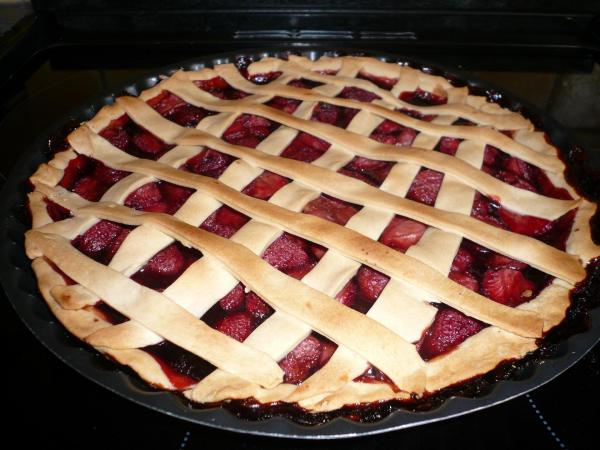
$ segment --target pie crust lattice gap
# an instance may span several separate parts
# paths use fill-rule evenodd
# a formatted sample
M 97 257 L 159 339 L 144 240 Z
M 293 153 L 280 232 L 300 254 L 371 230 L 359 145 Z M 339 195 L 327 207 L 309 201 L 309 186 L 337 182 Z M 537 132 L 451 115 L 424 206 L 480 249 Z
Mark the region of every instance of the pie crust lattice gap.
M 446 79 L 406 67 L 361 57 L 307 59 L 290 55 L 289 60 L 267 58 L 249 65 L 246 74 L 230 63 L 196 71 L 180 71 L 135 97 L 120 97 L 68 136 L 70 148 L 57 154 L 30 178 L 35 190 L 29 195 L 33 224 L 25 239 L 42 294 L 53 312 L 74 335 L 139 373 L 149 384 L 180 392 L 199 404 L 251 397 L 262 403 L 291 402 L 310 412 L 332 411 L 345 405 L 424 396 L 494 369 L 502 361 L 519 359 L 537 348 L 537 339 L 564 319 L 571 288 L 585 277 L 585 264 L 600 252 L 591 240 L 589 222 L 597 206 L 580 197 L 564 179 L 556 150 L 525 117 L 451 85 Z

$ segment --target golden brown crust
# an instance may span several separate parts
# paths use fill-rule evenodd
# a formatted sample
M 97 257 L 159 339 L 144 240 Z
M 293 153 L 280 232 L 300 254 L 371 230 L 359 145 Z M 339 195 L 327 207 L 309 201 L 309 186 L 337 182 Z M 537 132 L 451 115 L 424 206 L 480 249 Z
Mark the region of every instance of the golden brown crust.
M 218 369 L 184 392 L 198 403 L 252 397 L 262 402 L 292 401 L 311 411 L 328 411 L 353 403 L 406 398 L 411 393 L 431 392 L 493 369 L 504 360 L 520 358 L 537 347 L 535 338 L 561 322 L 569 303 L 569 288 L 584 277 L 584 265 L 600 251 L 590 238 L 589 221 L 597 206 L 579 197 L 562 176 L 563 165 L 553 148 L 526 118 L 452 86 L 445 80 L 410 68 L 358 57 L 308 59 L 291 56 L 288 62 L 270 57 L 250 65 L 249 73 L 282 72 L 280 78 L 259 87 L 243 78 L 231 64 L 194 72 L 180 71 L 134 98 L 120 98 L 70 135 L 71 150 L 59 153 L 30 178 L 36 189 L 29 196 L 34 230 L 27 234 L 26 242 L 42 295 L 55 315 L 74 334 L 117 361 L 130 366 L 151 384 L 175 389 L 155 359 L 139 348 L 159 343 L 164 337 L 213 363 Z M 514 309 L 495 303 L 447 279 L 448 272 L 463 236 L 558 278 L 532 301 Z M 577 207 L 574 224 L 564 252 L 533 239 L 492 227 L 469 216 L 476 190 L 499 201 L 505 207 L 517 213 L 553 220 Z M 240 280 L 277 310 L 241 344 L 211 329 L 197 319 L 237 284 Z M 431 323 L 437 310 L 428 301 L 441 301 L 491 325 L 453 350 L 424 363 L 412 344 Z M 481 171 L 486 144 L 544 169 L 554 185 L 567 189 L 575 200 L 555 200 L 505 183 Z M 301 282 L 279 273 L 258 256 L 284 230 L 326 246 L 330 250 Z M 110 188 L 99 203 L 91 203 L 57 186 L 68 163 L 80 153 L 102 160 L 109 167 L 133 172 Z M 189 267 L 162 295 L 130 281 L 128 277 L 174 240 L 201 250 L 204 256 Z M 299 386 L 281 383 L 281 369 L 275 364 L 314 329 L 340 345 L 328 362 Z M 156 162 L 136 159 L 117 149 L 97 134 L 113 120 L 126 113 L 134 121 L 175 147 Z M 121 206 L 129 193 L 157 178 L 197 190 L 173 217 L 132 211 Z M 82 255 L 68 242 L 101 219 L 136 225 L 106 268 Z M 392 278 L 366 316 L 336 303 L 332 298 L 356 272 L 362 263 L 388 274 Z M 167 89 L 192 104 L 220 112 L 201 121 L 196 129 L 185 129 L 165 119 L 143 102 Z M 241 113 L 256 114 L 282 125 L 254 149 L 228 144 L 220 136 Z M 395 213 L 430 225 L 419 242 L 402 255 L 376 241 Z M 322 192 L 364 206 L 344 227 L 299 212 Z M 200 151 L 205 145 L 238 158 L 217 181 L 175 169 Z M 336 172 L 356 156 L 397 162 L 379 190 Z M 253 218 L 228 241 L 196 228 L 224 202 Z M 445 174 L 434 208 L 403 199 L 421 165 Z M 278 157 L 301 129 L 333 144 L 325 154 L 311 164 Z M 419 131 L 412 147 L 399 149 L 367 138 L 385 118 Z M 267 202 L 247 197 L 239 192 L 265 169 L 293 179 Z M 308 119 L 318 101 L 361 110 L 345 130 Z M 193 81 L 210 79 L 221 75 L 231 86 L 251 94 L 240 100 L 220 100 L 194 86 Z M 398 99 L 399 93 L 420 88 L 448 98 L 447 105 L 415 106 Z M 401 390 L 397 393 L 389 385 L 354 382 L 371 363 L 387 374 Z M 94 306 L 100 298 L 133 320 L 113 326 L 96 313 Z M 346 85 L 369 91 L 381 97 L 370 104 L 336 97 Z M 292 116 L 262 104 L 276 95 L 303 101 Z M 46 209 L 45 198 L 71 209 L 73 218 L 53 223 Z M 462 139 L 455 157 L 432 151 L 443 135 Z M 399 79 L 390 92 L 366 80 L 355 77 L 361 73 Z M 293 88 L 286 83 L 300 77 L 325 84 L 312 89 Z M 432 121 L 419 120 L 396 110 L 404 108 L 438 116 Z M 51 261 L 78 283 L 69 287 L 47 261 Z M 149 315 L 136 301 L 152 304 L 159 317 Z M 472 121 L 478 126 L 451 125 L 458 117 Z M 512 139 L 501 131 L 514 130 Z

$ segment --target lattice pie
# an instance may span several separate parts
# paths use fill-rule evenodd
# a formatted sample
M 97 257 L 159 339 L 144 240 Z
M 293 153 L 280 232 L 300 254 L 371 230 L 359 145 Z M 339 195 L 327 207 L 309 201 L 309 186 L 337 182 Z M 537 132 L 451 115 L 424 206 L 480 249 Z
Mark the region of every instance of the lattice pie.
M 423 397 L 490 371 L 503 362 L 517 360 L 536 349 L 542 336 L 564 319 L 574 285 L 586 277 L 585 266 L 600 250 L 591 240 L 589 222 L 597 206 L 581 197 L 565 180 L 556 149 L 526 118 L 444 79 L 406 66 L 360 57 L 324 57 L 316 61 L 290 55 L 289 60 L 267 58 L 241 68 L 229 63 L 196 71 L 178 71 L 137 97 L 122 96 L 68 136 L 68 148 L 57 153 L 30 178 L 35 190 L 28 195 L 34 224 L 25 239 L 42 294 L 52 311 L 70 332 L 112 359 L 129 366 L 151 385 L 180 392 L 201 405 L 243 398 L 264 405 L 292 404 L 307 412 L 335 411 L 343 406 Z

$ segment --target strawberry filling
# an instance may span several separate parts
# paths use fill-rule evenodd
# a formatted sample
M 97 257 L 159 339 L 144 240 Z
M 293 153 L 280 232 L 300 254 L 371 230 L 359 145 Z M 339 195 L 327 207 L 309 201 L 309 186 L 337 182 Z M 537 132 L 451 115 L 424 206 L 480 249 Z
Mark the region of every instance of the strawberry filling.
M 542 170 L 518 158 L 513 157 L 502 151 L 494 147 L 488 145 L 485 150 L 482 170 L 503 181 L 516 187 L 538 193 L 549 197 L 561 199 L 573 199 L 565 188 L 557 188 Z
M 147 130 L 138 125 L 134 122 L 125 114 L 120 117 L 111 121 L 99 134 L 114 146 L 134 156 L 145 159 L 157 160 L 175 146 L 168 144 Z
M 416 106 L 433 106 L 445 104 L 447 103 L 447 98 L 443 97 L 427 91 L 422 90 L 418 88 L 414 91 L 405 91 L 400 94 L 400 99 L 405 102 L 412 104 Z
M 124 203 L 128 207 L 148 212 L 155 212 L 164 213 L 172 215 L 180 208 L 194 191 L 193 189 L 183 187 L 163 181 L 158 181 L 145 184 L 129 194 Z
M 202 108 L 189 104 L 179 97 L 167 91 L 162 91 L 159 95 L 147 101 L 147 103 L 164 117 L 173 122 L 184 127 L 194 128 L 201 120 L 208 116 L 216 114 L 215 112 L 206 110 Z
M 303 277 L 315 266 L 318 261 L 311 249 L 311 243 L 303 239 L 288 233 L 284 233 L 279 237 L 263 252 L 262 258 L 271 265 L 282 272 L 292 277 L 299 279 Z
M 396 83 L 399 80 L 395 78 L 383 77 L 378 76 L 361 71 L 358 75 L 357 78 L 366 80 L 370 81 L 379 87 L 386 90 L 391 90 Z
M 310 214 L 341 225 L 345 225 L 352 216 L 360 210 L 361 206 L 352 204 L 324 194 L 321 195 L 307 204 L 304 208 L 302 212 L 306 214 Z
M 177 242 L 166 247 L 155 255 L 141 268 L 134 274 L 130 277 L 135 281 L 145 286 L 158 291 L 162 291 L 172 284 L 188 267 L 202 256 L 200 252 L 192 248 L 185 247 L 181 243 Z
M 335 299 L 344 305 L 362 313 L 366 313 L 375 302 L 389 281 L 389 277 L 367 266 L 362 265 L 359 269 L 357 273 L 353 278 L 349 280 L 335 297 Z
M 216 77 L 208 80 L 194 80 L 194 85 L 220 99 L 227 100 L 234 100 L 243 98 L 249 95 L 249 94 L 231 87 L 222 77 Z
M 282 72 L 278 71 L 274 71 L 276 72 L 272 72 L 255 74 L 245 77 L 250 81 L 260 85 L 267 84 L 273 81 L 281 76 Z
M 407 193 L 406 198 L 412 200 L 428 205 L 433 206 L 439 192 L 444 175 L 443 173 L 428 169 L 422 168 L 413 181 Z
M 130 173 L 110 168 L 99 161 L 84 155 L 78 155 L 71 160 L 65 169 L 63 177 L 59 183 L 59 185 L 79 195 L 83 198 L 90 201 L 98 201 L 102 196 L 110 187 Z
M 266 170 L 256 178 L 242 190 L 242 193 L 263 200 L 267 200 L 280 189 L 292 180 L 281 176 L 275 173 Z
M 251 219 L 249 217 L 233 209 L 226 205 L 224 205 L 215 211 L 201 224 L 200 228 L 218 235 L 225 238 L 229 238 Z
M 280 155 L 283 157 L 310 163 L 324 154 L 330 146 L 329 143 L 309 134 L 303 132 L 299 132 L 289 145 L 284 150 Z
M 71 244 L 81 252 L 94 260 L 103 264 L 109 264 L 118 249 L 131 230 L 133 228 L 120 224 L 104 220 L 102 220 L 97 223 L 86 230 L 83 234 L 79 235 L 72 240 Z
M 395 163 L 387 161 L 374 160 L 358 156 L 356 156 L 345 166 L 337 171 L 339 173 L 358 179 L 368 184 L 375 186 L 380 186 L 388 175 Z
M 280 125 L 265 118 L 248 114 L 241 114 L 223 134 L 222 139 L 232 144 L 254 148 L 263 140 L 276 129 Z
M 46 209 L 48 214 L 53 221 L 60 221 L 72 217 L 71 212 L 67 209 L 56 203 L 46 198 L 43 200 L 46 204 Z
M 246 292 L 245 286 L 240 282 L 203 315 L 202 320 L 215 329 L 238 341 L 242 342 L 266 319 L 275 311 L 262 299 L 252 291 Z
M 282 359 L 279 363 L 284 372 L 284 383 L 297 384 L 301 383 L 327 363 L 333 353 L 337 349 L 337 345 L 318 333 L 313 332 L 303 340 Z
M 209 148 L 206 148 L 197 155 L 191 158 L 182 165 L 181 169 L 198 174 L 214 178 L 219 178 L 223 173 L 236 158 Z
M 370 138 L 387 145 L 402 146 L 411 146 L 418 133 L 417 131 L 411 128 L 407 127 L 386 119 L 371 133 Z
M 419 242 L 428 226 L 414 220 L 401 216 L 396 215 L 380 236 L 379 241 L 384 244 L 401 252 L 405 252 L 409 248 Z

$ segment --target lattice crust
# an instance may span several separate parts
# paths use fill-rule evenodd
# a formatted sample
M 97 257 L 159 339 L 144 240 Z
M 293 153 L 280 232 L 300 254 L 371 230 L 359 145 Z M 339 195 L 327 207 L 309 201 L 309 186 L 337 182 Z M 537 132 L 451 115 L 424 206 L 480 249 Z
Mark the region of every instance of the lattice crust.
M 249 82 L 232 63 L 191 72 L 179 71 L 136 97 L 121 97 L 69 135 L 70 148 L 39 168 L 31 178 L 35 190 L 29 196 L 34 228 L 27 233 L 26 245 L 42 294 L 52 311 L 73 334 L 136 371 L 151 384 L 176 390 L 158 361 L 141 349 L 167 340 L 211 363 L 216 369 L 183 392 L 191 399 L 202 403 L 252 397 L 261 402 L 295 402 L 310 411 L 330 411 L 348 404 L 423 395 L 491 370 L 504 360 L 517 359 L 536 348 L 536 339 L 563 320 L 572 286 L 585 277 L 584 265 L 600 252 L 590 239 L 589 221 L 596 206 L 579 197 L 565 181 L 556 151 L 525 117 L 453 86 L 444 79 L 402 66 L 359 57 L 308 59 L 290 56 L 289 60 L 267 58 L 249 65 L 248 74 L 282 73 L 267 85 Z M 448 274 L 463 238 L 522 262 L 556 278 L 532 300 L 514 308 L 497 303 L 449 279 Z M 498 228 L 470 216 L 476 191 L 498 201 L 503 207 L 519 214 L 554 220 L 576 209 L 573 227 L 563 252 L 536 239 Z M 276 310 L 241 343 L 198 320 L 241 281 Z M 451 351 L 425 362 L 414 346 L 435 318 L 437 308 L 431 303 L 443 303 L 489 325 Z M 574 200 L 552 198 L 510 185 L 481 170 L 487 144 L 540 168 L 557 187 L 566 189 Z M 272 267 L 259 256 L 285 231 L 326 247 L 328 251 L 310 272 L 298 281 Z M 59 186 L 68 163 L 79 154 L 102 161 L 106 166 L 131 173 L 109 188 L 98 202 L 91 202 Z M 203 253 L 162 293 L 141 285 L 129 278 L 157 253 L 176 241 Z M 279 361 L 314 330 L 336 343 L 338 348 L 323 366 L 299 385 L 284 383 Z M 173 147 L 156 161 L 137 158 L 112 145 L 98 133 L 123 114 Z M 136 211 L 124 206 L 125 198 L 141 186 L 157 179 L 196 190 L 174 215 Z M 102 219 L 134 227 L 106 266 L 81 253 L 70 242 Z M 364 315 L 333 299 L 363 264 L 391 277 L 372 308 Z M 195 128 L 185 128 L 165 118 L 145 102 L 167 90 L 190 104 L 217 113 L 201 120 Z M 223 133 L 242 114 L 258 115 L 281 125 L 255 148 L 233 145 L 222 139 Z M 421 239 L 403 254 L 376 241 L 396 213 L 429 226 Z M 323 193 L 363 207 L 343 226 L 302 212 L 303 207 Z M 206 147 L 237 158 L 217 180 L 177 169 Z M 357 156 L 396 163 L 378 188 L 337 172 Z M 197 227 L 224 204 L 252 218 L 228 240 Z M 422 166 L 445 174 L 434 207 L 404 198 Z M 310 164 L 279 156 L 302 130 L 331 144 L 330 149 Z M 397 148 L 368 138 L 385 118 L 419 132 L 411 147 Z M 265 202 L 240 192 L 266 169 L 292 180 Z M 345 129 L 309 119 L 319 102 L 360 110 Z M 250 94 L 238 100 L 221 100 L 193 83 L 221 76 L 232 88 Z M 400 93 L 420 89 L 447 98 L 447 104 L 419 107 L 399 99 Z M 92 308 L 100 299 L 131 320 L 114 325 L 101 317 Z M 380 97 L 370 103 L 337 97 L 345 87 L 359 88 Z M 354 380 L 373 364 L 394 383 L 367 383 Z M 292 115 L 265 104 L 277 96 L 300 101 Z M 434 150 L 444 136 L 462 139 L 454 157 Z M 46 210 L 47 199 L 71 211 L 72 217 L 54 222 Z M 382 89 L 359 74 L 398 80 L 390 90 Z M 310 89 L 287 84 L 300 78 L 320 84 Z M 400 109 L 436 115 L 431 121 L 413 117 Z M 453 124 L 459 119 L 471 121 L 471 125 Z M 75 282 L 69 285 L 58 269 Z M 512 130 L 511 138 L 500 130 Z

